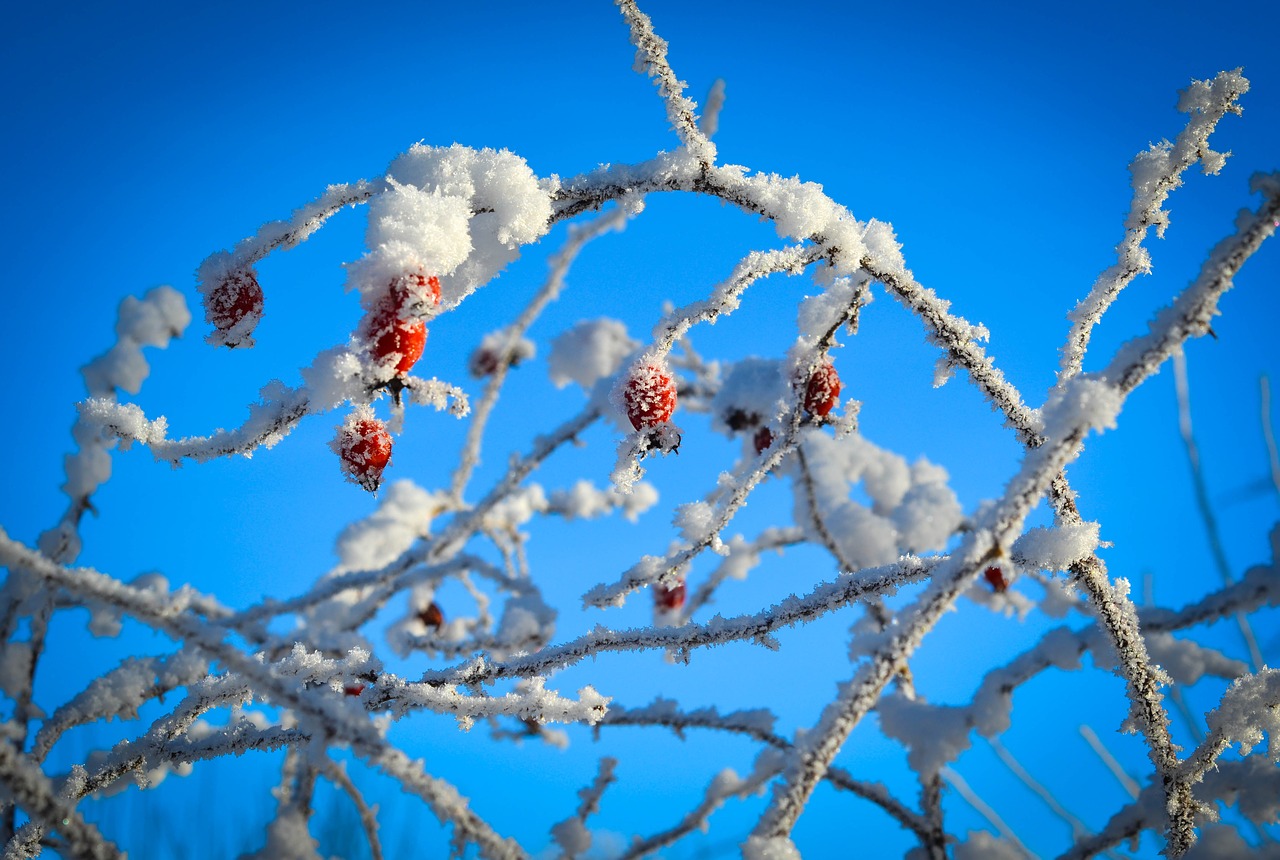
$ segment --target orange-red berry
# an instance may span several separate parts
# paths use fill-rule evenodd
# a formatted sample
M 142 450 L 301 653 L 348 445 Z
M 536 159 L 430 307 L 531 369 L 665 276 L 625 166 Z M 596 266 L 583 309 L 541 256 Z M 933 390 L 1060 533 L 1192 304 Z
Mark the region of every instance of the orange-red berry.
M 248 317 L 251 323 L 230 337 L 224 337 L 222 342 L 231 347 L 251 340 L 251 335 L 263 311 L 264 295 L 252 268 L 244 268 L 230 273 L 204 296 L 204 301 L 206 320 L 225 335 Z
M 649 364 L 636 369 L 626 384 L 623 395 L 627 416 L 636 431 L 651 428 L 670 420 L 676 406 L 677 396 L 676 384 L 670 372 L 663 365 Z
M 803 403 L 805 410 L 816 416 L 826 416 L 837 404 L 842 385 L 838 374 L 831 362 L 826 362 L 816 369 L 807 384 Z
M 352 480 L 371 492 L 376 491 L 381 483 L 382 474 L 390 459 L 392 448 L 391 437 L 382 421 L 372 418 L 365 418 L 340 428 L 336 446 L 339 453 L 343 472 Z
M 420 273 L 406 276 L 392 283 L 389 290 L 366 318 L 365 335 L 370 344 L 370 353 L 375 362 L 386 365 L 392 363 L 398 375 L 406 374 L 420 358 L 425 348 L 426 328 L 424 320 L 412 312 L 414 305 L 438 306 L 440 299 L 440 287 L 438 277 L 428 277 Z

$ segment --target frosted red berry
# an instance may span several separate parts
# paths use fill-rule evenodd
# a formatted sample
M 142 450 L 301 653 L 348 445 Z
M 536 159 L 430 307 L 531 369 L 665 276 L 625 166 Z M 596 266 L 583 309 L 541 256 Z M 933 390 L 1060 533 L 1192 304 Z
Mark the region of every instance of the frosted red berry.
M 660 611 L 669 612 L 679 609 L 684 605 L 686 598 L 686 584 L 682 578 L 675 586 L 668 587 L 660 583 L 653 588 L 655 605 Z
M 656 364 L 648 364 L 634 370 L 624 389 L 623 397 L 628 418 L 636 430 L 648 429 L 669 421 L 676 407 L 677 395 L 676 384 L 670 372 L 663 366 Z
M 829 361 L 815 369 L 806 386 L 803 405 L 806 411 L 816 416 L 826 416 L 837 404 L 842 385 L 838 373 Z
M 1006 591 L 1008 587 L 1008 583 L 1000 567 L 996 566 L 986 568 L 984 572 L 984 577 L 996 593 L 1002 593 Z
M 440 288 L 438 277 L 413 274 L 396 280 L 366 318 L 364 335 L 370 344 L 370 355 L 379 364 L 393 366 L 398 375 L 407 374 L 423 353 L 426 339 L 426 324 L 420 315 L 424 307 L 436 307 L 440 301 Z
M 262 314 L 264 302 L 264 294 L 251 267 L 231 272 L 204 296 L 205 318 L 221 334 L 220 342 L 230 347 L 252 343 L 251 334 Z
M 428 606 L 417 613 L 418 619 L 427 627 L 437 629 L 441 628 L 444 623 L 444 618 L 442 610 L 436 602 L 432 601 Z
M 383 472 L 390 459 L 392 448 L 392 441 L 384 423 L 376 418 L 364 418 L 343 426 L 339 431 L 336 447 L 340 457 L 342 469 L 348 478 L 372 493 L 380 486 Z
M 344 686 L 344 694 L 347 696 L 356 697 L 361 696 L 365 689 L 365 685 L 362 683 L 352 683 Z

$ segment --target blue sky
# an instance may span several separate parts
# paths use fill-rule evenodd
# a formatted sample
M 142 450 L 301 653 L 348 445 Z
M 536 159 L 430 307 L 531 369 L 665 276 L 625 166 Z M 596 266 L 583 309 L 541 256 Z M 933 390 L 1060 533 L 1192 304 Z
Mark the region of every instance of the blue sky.
M 171 283 L 197 305 L 193 273 L 200 260 L 339 183 L 376 176 L 412 142 L 507 147 L 540 174 L 574 175 L 604 163 L 636 162 L 677 144 L 651 85 L 631 69 L 634 51 L 611 3 L 464 5 L 323 2 L 186 8 L 137 3 L 11 9 L 0 64 L 9 129 L 0 146 L 13 199 L 2 215 L 9 262 L 0 332 L 8 421 L 0 422 L 0 527 L 28 542 L 61 515 L 61 464 L 81 387 L 77 368 L 110 345 L 115 308 L 123 296 Z M 1093 368 L 1187 282 L 1249 196 L 1248 174 L 1280 167 L 1280 58 L 1273 46 L 1280 15 L 1267 3 L 1232 4 L 1230 14 L 1194 4 L 980 4 L 644 3 L 694 99 L 722 76 L 729 95 L 717 138 L 721 160 L 818 182 L 858 217 L 892 221 L 915 276 L 992 330 L 991 353 L 1036 406 L 1051 383 L 1069 309 L 1113 258 L 1130 192 L 1125 165 L 1139 149 L 1181 130 L 1175 92 L 1191 80 L 1241 65 L 1252 84 L 1243 117 L 1226 117 L 1213 144 L 1234 154 L 1219 177 L 1192 175 L 1170 201 L 1173 224 L 1165 241 L 1152 240 L 1156 274 L 1135 283 L 1096 334 Z M 276 449 L 245 459 L 172 471 L 138 450 L 116 454 L 114 480 L 100 493 L 81 562 L 126 578 L 154 568 L 236 604 L 294 593 L 333 563 L 332 536 L 373 502 L 340 478 L 325 445 L 337 419 L 313 418 Z M 578 408 L 574 393 L 545 385 L 546 343 L 579 318 L 611 314 L 643 337 L 666 301 L 702 297 L 747 250 L 778 245 L 772 229 L 710 200 L 656 199 L 624 234 L 603 239 L 574 268 L 566 295 L 532 331 L 542 350 L 503 399 L 479 487 L 528 439 Z M 456 737 L 444 721 L 421 721 L 410 735 L 501 829 L 537 847 L 550 823 L 567 815 L 601 754 L 620 755 L 622 783 L 607 796 L 602 826 L 650 832 L 685 811 L 636 813 L 672 794 L 692 799 L 720 766 L 749 767 L 748 745 L 711 736 L 681 741 L 626 729 L 594 746 L 584 732 L 569 753 L 494 745 L 483 731 Z M 238 424 L 261 385 L 276 376 L 292 384 L 317 351 L 343 341 L 360 314 L 339 265 L 362 254 L 362 212 L 347 211 L 306 244 L 259 267 L 270 303 L 254 352 L 218 352 L 204 344 L 200 311 L 185 340 L 158 354 L 138 403 L 183 435 Z M 1139 582 L 1150 572 L 1158 600 L 1181 604 L 1215 583 L 1178 437 L 1172 377 L 1167 368 L 1130 400 L 1118 429 L 1093 440 L 1071 472 L 1086 517 L 1102 521 L 1110 570 Z M 1267 530 L 1278 517 L 1259 420 L 1258 376 L 1280 379 L 1275 320 L 1280 257 L 1272 246 L 1248 263 L 1209 338 L 1188 348 L 1194 422 L 1235 573 L 1268 557 Z M 850 395 L 862 400 L 861 429 L 876 444 L 944 464 L 966 509 L 998 493 L 1016 464 L 1017 445 L 964 379 L 932 389 L 934 353 L 911 318 L 881 292 L 839 358 Z M 608 658 L 563 675 L 558 687 L 640 678 L 617 693 L 634 705 L 663 693 L 699 705 L 775 706 L 782 731 L 812 724 L 834 681 L 845 678 L 843 620 L 786 634 L 780 655 L 723 647 L 676 668 L 651 655 Z M 664 501 L 635 531 L 607 522 L 576 532 L 553 522 L 529 546 L 553 602 L 570 608 L 584 589 L 669 540 L 664 518 L 674 504 L 703 494 L 731 455 L 729 442 L 693 432 L 705 444 L 649 469 Z M 436 375 L 465 383 L 465 358 L 480 334 L 502 325 L 539 283 L 563 226 L 432 332 L 424 359 Z M 711 356 L 779 355 L 794 336 L 793 309 L 807 283 L 778 284 L 695 342 Z M 955 661 L 956 646 L 1018 651 L 1035 631 L 980 616 L 981 627 L 939 631 L 961 644 L 922 653 L 916 675 L 939 702 L 965 698 L 976 675 Z M 796 834 L 824 857 L 848 823 L 890 855 L 906 845 L 889 820 L 853 799 L 821 794 Z M 442 479 L 463 427 L 424 410 L 413 415 L 396 466 L 428 486 Z M 1089 667 L 1027 696 L 1099 700 L 1099 710 L 1074 717 L 1111 737 L 1123 703 L 1113 679 Z M 724 598 L 719 612 L 747 611 L 832 574 L 816 557 Z M 840 762 L 909 792 L 896 746 L 868 730 Z M 614 456 L 607 433 L 548 468 L 545 484 L 558 487 L 580 472 L 602 483 Z M 981 749 L 959 769 L 997 801 L 1020 790 Z M 73 617 L 49 675 L 109 660 L 111 642 L 84 652 Z M 1030 731 L 1006 739 L 1041 774 L 1063 769 Z M 790 514 L 787 502 L 766 497 L 743 513 L 743 531 Z M 1061 847 L 1054 820 L 1034 810 L 1019 835 Z M 734 813 L 710 845 L 737 840 L 759 803 Z M 553 577 L 583 540 L 601 566 Z M 962 802 L 951 800 L 956 832 L 984 826 Z M 633 624 L 568 611 L 563 636 L 596 622 Z M 1142 751 L 1130 738 L 1116 738 L 1116 750 L 1142 772 Z M 1262 638 L 1274 662 L 1280 627 L 1271 615 Z M 553 788 L 524 789 L 528 771 L 546 773 Z M 1090 822 L 1121 801 L 1108 795 Z M 1235 648 L 1225 627 L 1211 635 Z

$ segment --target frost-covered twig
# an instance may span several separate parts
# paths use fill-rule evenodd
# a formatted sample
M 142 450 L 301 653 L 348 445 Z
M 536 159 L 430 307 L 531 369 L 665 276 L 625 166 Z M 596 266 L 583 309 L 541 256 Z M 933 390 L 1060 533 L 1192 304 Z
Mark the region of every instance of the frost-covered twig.
M 474 408 L 472 420 L 451 482 L 450 495 L 460 502 L 472 472 L 479 461 L 480 446 L 487 421 L 511 366 L 510 358 L 516 345 L 549 303 L 558 298 L 568 271 L 585 246 L 595 239 L 611 231 L 621 230 L 628 219 L 638 212 L 638 200 L 631 205 L 621 205 L 587 224 L 573 226 L 563 247 L 549 259 L 550 271 L 543 286 L 518 317 L 502 334 L 502 344 L 493 358 L 493 370 L 480 400 Z
M 686 728 L 700 728 L 746 735 L 789 754 L 794 748 L 794 743 L 772 731 L 776 717 L 766 708 L 720 714 L 714 706 L 683 712 L 674 701 L 658 699 L 643 708 L 628 708 L 614 704 L 597 727 L 634 725 L 641 726 L 657 725 L 669 728 L 682 738 Z M 927 832 L 927 825 L 923 818 L 892 795 L 884 785 L 854 779 L 845 769 L 831 766 L 824 777 L 838 788 L 848 791 L 879 806 L 902 826 L 922 838 Z
M 1210 768 L 1214 767 L 1219 757 L 1233 744 L 1239 744 L 1241 755 L 1247 755 L 1262 739 L 1264 730 L 1270 738 L 1270 758 L 1280 761 L 1280 670 L 1265 668 L 1257 674 L 1239 678 L 1224 695 L 1219 705 L 1206 716 L 1210 732 L 1197 748 L 1181 764 L 1182 777 L 1192 783 L 1199 781 Z
M 5 791 L 30 819 L 4 847 L 3 860 L 17 860 L 34 857 L 41 853 L 41 838 L 44 827 L 58 831 L 64 838 L 63 851 L 73 857 L 94 860 L 113 860 L 124 856 L 113 844 L 105 840 L 96 827 L 86 822 L 77 810 L 61 796 L 74 791 L 75 781 L 84 777 L 83 770 L 73 773 L 67 785 L 60 793 L 38 767 L 23 756 L 10 743 L 0 743 L 0 781 Z
M 765 750 L 758 756 L 751 773 L 745 777 L 740 777 L 731 769 L 722 770 L 712 781 L 699 804 L 674 826 L 644 839 L 636 839 L 619 860 L 628 860 L 644 857 L 674 842 L 697 829 L 707 827 L 710 816 L 729 799 L 736 797 L 740 798 L 759 791 L 775 776 L 782 766 L 781 757 L 773 750 Z
M 1259 755 L 1237 761 L 1219 761 L 1215 769 L 1206 773 L 1202 782 L 1196 788 L 1197 800 L 1204 804 L 1217 800 L 1235 800 L 1246 817 L 1255 822 L 1271 822 L 1280 814 L 1280 769 Z M 1152 783 L 1141 790 L 1134 802 L 1117 811 L 1097 834 L 1078 842 L 1059 856 L 1059 860 L 1083 860 L 1138 836 L 1145 830 L 1159 828 L 1166 819 L 1163 787 Z M 1210 812 L 1207 820 L 1213 820 Z
M 61 706 L 42 725 L 34 740 L 30 754 L 36 762 L 42 761 L 63 733 L 71 728 L 114 716 L 132 716 L 144 701 L 163 696 L 166 692 L 192 684 L 204 677 L 208 670 L 208 661 L 199 654 L 179 651 L 166 658 L 131 658 L 91 682 L 85 690 Z
M 764 530 L 753 542 L 748 542 L 737 536 L 724 543 L 729 553 L 723 560 L 689 596 L 677 617 L 680 623 L 692 618 L 699 609 L 711 602 L 717 589 L 728 579 L 744 579 L 749 569 L 760 563 L 761 554 L 768 551 L 780 552 L 784 549 L 805 542 L 803 531 L 797 527 Z
M 705 624 L 689 624 L 682 627 L 649 628 L 615 631 L 600 626 L 574 640 L 502 662 L 472 661 L 455 668 L 425 672 L 422 679 L 425 683 L 469 685 L 504 678 L 542 675 L 609 651 L 646 650 L 674 650 L 682 653 L 697 648 L 744 640 L 770 641 L 769 634 L 778 629 L 817 618 L 870 594 L 891 593 L 903 585 L 926 578 L 939 565 L 939 560 L 908 557 L 895 564 L 866 569 L 819 586 L 803 598 L 792 596 L 759 613 L 726 619 L 718 616 Z
M 484 857 L 524 856 L 513 843 L 498 836 L 491 827 L 474 813 L 451 785 L 430 775 L 398 749 L 390 746 L 375 728 L 314 696 L 304 695 L 288 679 L 222 641 L 227 632 L 217 626 L 177 612 L 163 600 L 128 587 L 100 573 L 87 569 L 72 570 L 53 564 L 15 542 L 0 530 L 0 559 L 6 566 L 22 566 L 55 585 L 86 597 L 107 602 L 143 622 L 208 653 L 259 690 L 268 692 L 272 699 L 295 710 L 334 737 L 351 744 L 353 750 L 373 766 L 400 782 L 407 790 L 420 796 L 441 820 L 454 823 L 456 838 L 477 843 Z
M 684 147 L 701 162 L 709 167 L 715 162 L 716 148 L 709 138 L 710 131 L 704 132 L 699 126 L 695 112 L 698 106 L 683 95 L 686 84 L 677 78 L 666 58 L 668 44 L 654 32 L 650 18 L 640 11 L 633 0 L 615 0 L 630 29 L 631 41 L 637 47 L 635 70 L 645 73 L 653 79 L 666 106 L 668 120 L 680 138 Z
M 1237 99 L 1249 90 L 1249 84 L 1238 69 L 1231 72 L 1221 72 L 1210 81 L 1194 81 L 1181 95 L 1177 110 L 1190 115 L 1190 120 L 1172 144 L 1163 141 L 1138 154 L 1130 164 L 1134 194 L 1125 224 L 1125 237 L 1117 248 L 1117 263 L 1101 274 L 1088 295 L 1069 315 L 1073 325 L 1063 350 L 1059 381 L 1064 381 L 1079 373 L 1094 328 L 1116 297 L 1136 276 L 1150 271 L 1150 256 L 1142 244 L 1152 226 L 1162 239 L 1170 217 L 1162 207 L 1169 194 L 1182 184 L 1182 174 L 1199 160 L 1206 174 L 1218 174 L 1228 154 L 1213 152 L 1207 143 L 1219 120 L 1228 113 L 1241 114 Z
M 932 583 L 915 604 L 902 612 L 903 624 L 826 710 L 817 728 L 806 739 L 805 755 L 795 757 L 754 832 L 758 838 L 786 839 L 820 776 L 852 730 L 872 706 L 901 663 L 986 562 L 1002 554 L 1015 537 L 1032 507 L 1048 490 L 1051 482 L 1080 452 L 1087 432 L 1113 425 L 1125 397 L 1188 337 L 1208 331 L 1207 321 L 1235 271 L 1275 229 L 1273 221 L 1280 206 L 1280 177 L 1255 179 L 1255 186 L 1269 194 L 1257 213 L 1240 221 L 1237 234 L 1221 243 L 1199 278 L 1152 324 L 1150 334 L 1123 345 L 1100 380 L 1077 378 L 1062 389 L 1044 411 L 1046 443 L 1027 452 L 1020 471 L 1008 484 L 1003 497 L 950 557 L 936 568 Z M 1077 574 L 1095 597 L 1095 606 L 1116 640 L 1137 720 L 1149 739 L 1151 757 L 1165 784 L 1170 814 L 1170 846 L 1176 857 L 1195 841 L 1190 787 L 1176 776 L 1176 756 L 1168 736 L 1168 719 L 1160 705 L 1159 679 L 1151 666 L 1131 606 L 1121 589 L 1115 589 L 1096 565 L 1080 565 Z
M 573 816 L 551 827 L 552 836 L 561 848 L 561 859 L 570 860 L 591 848 L 591 835 L 585 825 L 589 816 L 599 811 L 600 802 L 604 792 L 616 779 L 613 773 L 618 761 L 610 757 L 600 758 L 597 774 L 591 785 L 578 792 L 581 802 Z

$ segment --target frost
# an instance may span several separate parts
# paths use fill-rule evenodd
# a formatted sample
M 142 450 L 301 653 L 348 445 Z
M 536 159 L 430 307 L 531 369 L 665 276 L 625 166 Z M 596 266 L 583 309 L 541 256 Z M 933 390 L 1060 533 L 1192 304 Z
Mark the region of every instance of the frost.
M 745 860 L 800 860 L 801 856 L 794 843 L 788 837 L 762 837 L 753 835 L 742 846 L 742 855 Z
M 955 860 L 1026 860 L 1027 856 L 1019 846 L 1010 840 L 1000 839 L 985 831 L 970 831 L 965 840 L 957 845 L 954 852 Z
M 788 390 L 787 380 L 780 361 L 755 357 L 748 357 L 732 364 L 711 403 L 713 429 L 728 433 L 737 432 L 753 426 L 771 424 L 780 412 Z
M 1037 527 L 1030 529 L 1015 541 L 1012 547 L 1013 556 L 1025 567 L 1051 571 L 1065 571 L 1075 562 L 1092 554 L 1099 547 L 1099 524 L 1094 521 L 1077 525 L 1050 527 Z
M 447 496 L 441 492 L 428 492 L 406 478 L 394 482 L 384 488 L 377 508 L 373 514 L 344 528 L 337 540 L 336 550 L 340 563 L 339 570 L 367 570 L 379 568 L 391 562 L 412 545 L 415 540 L 429 534 L 433 518 L 447 508 Z
M 552 381 L 560 388 L 574 381 L 586 391 L 591 391 L 598 381 L 614 376 L 628 356 L 638 347 L 638 343 L 630 338 L 623 323 L 613 319 L 603 318 L 596 320 L 580 322 L 553 340 L 548 361 L 548 369 Z

